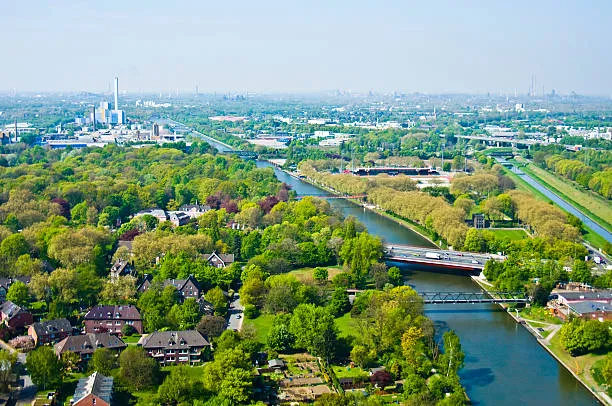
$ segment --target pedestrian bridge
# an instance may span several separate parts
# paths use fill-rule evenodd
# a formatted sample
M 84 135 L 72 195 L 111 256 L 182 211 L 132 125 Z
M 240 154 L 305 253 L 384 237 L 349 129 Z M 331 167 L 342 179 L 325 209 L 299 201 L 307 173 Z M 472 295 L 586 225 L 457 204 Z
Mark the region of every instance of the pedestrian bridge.
M 502 292 L 418 292 L 419 296 L 423 299 L 423 303 L 428 304 L 465 304 L 488 303 L 529 303 L 529 298 L 522 293 Z

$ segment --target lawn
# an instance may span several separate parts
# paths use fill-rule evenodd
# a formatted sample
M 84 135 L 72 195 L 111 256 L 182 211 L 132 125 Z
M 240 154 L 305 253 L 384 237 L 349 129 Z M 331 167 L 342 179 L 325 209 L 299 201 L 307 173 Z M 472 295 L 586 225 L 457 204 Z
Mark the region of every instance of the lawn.
M 581 356 L 573 357 L 566 352 L 563 348 L 560 341 L 560 335 L 558 332 L 551 340 L 550 345 L 547 347 L 550 349 L 565 363 L 589 386 L 594 388 L 598 388 L 597 383 L 591 373 L 592 367 L 600 360 L 605 358 L 605 355 L 587 354 Z
M 526 232 L 522 229 L 487 229 L 487 231 L 494 233 L 496 237 L 500 239 L 519 240 L 524 239 L 528 236 Z
M 543 307 L 531 306 L 532 307 L 525 308 L 520 312 L 520 316 L 524 318 L 539 321 L 544 323 L 553 324 L 562 324 L 561 320 L 549 314 L 547 310 Z
M 594 363 L 591 369 L 591 374 L 596 382 L 601 386 L 608 384 L 601 371 L 606 360 L 602 358 Z M 612 385 L 608 386 L 607 394 L 612 397 Z
M 353 368 L 346 366 L 338 366 L 334 365 L 332 368 L 338 379 L 343 378 L 367 378 L 370 374 L 359 367 L 353 367 Z
M 304 267 L 306 268 L 301 268 L 290 271 L 289 274 L 294 275 L 299 281 L 304 282 L 314 280 L 312 275 L 314 268 L 308 267 Z M 329 269 L 328 270 L 328 279 L 331 280 L 337 274 L 342 272 L 342 268 L 339 266 L 330 266 L 325 268 Z
M 127 344 L 130 345 L 136 345 L 140 339 L 141 337 L 141 335 L 135 334 L 136 335 L 128 336 L 124 336 L 120 338 Z
M 522 170 L 539 179 L 557 194 L 561 196 L 593 218 L 603 227 L 612 231 L 612 205 L 610 202 L 593 192 L 580 190 L 568 180 L 563 179 L 552 173 L 536 166 L 532 164 L 530 164 Z
M 268 335 L 271 328 L 275 315 L 263 314 L 258 317 L 254 319 L 245 319 L 244 324 L 252 325 L 255 329 L 257 334 L 257 340 L 261 343 L 266 344 Z
M 339 336 L 343 337 L 356 336 L 356 329 L 355 320 L 352 319 L 350 313 L 347 313 L 341 317 L 335 319 L 336 325 L 339 330 Z

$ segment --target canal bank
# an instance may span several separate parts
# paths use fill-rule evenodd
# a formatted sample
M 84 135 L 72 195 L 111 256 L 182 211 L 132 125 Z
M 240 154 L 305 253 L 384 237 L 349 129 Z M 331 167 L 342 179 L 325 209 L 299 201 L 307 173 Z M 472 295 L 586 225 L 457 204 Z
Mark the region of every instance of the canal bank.
M 543 349 L 529 332 L 517 323 L 499 306 L 488 304 L 451 304 L 447 305 L 425 305 L 425 313 L 434 323 L 439 334 L 451 329 L 459 335 L 466 355 L 465 364 L 459 375 L 469 397 L 475 405 L 596 405 L 600 402 L 560 364 Z M 329 199 L 330 205 L 346 216 L 354 216 L 367 227 L 368 231 L 389 243 L 428 246 L 433 247 L 431 242 L 389 218 L 344 199 Z M 482 289 L 467 276 L 439 272 L 422 271 L 413 266 L 390 262 L 389 266 L 398 266 L 404 274 L 405 283 L 422 292 L 430 291 L 478 292 Z M 321 189 L 279 170 L 267 162 L 257 161 L 258 167 L 272 167 L 280 181 L 287 183 L 299 195 L 321 195 Z

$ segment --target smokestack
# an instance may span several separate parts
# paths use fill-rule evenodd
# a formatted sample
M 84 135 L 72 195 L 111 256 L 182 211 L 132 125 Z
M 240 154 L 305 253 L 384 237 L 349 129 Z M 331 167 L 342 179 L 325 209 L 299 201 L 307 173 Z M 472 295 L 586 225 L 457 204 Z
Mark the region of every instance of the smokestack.
M 95 106 L 92 107 L 93 115 L 93 130 L 95 133 L 96 129 L 96 115 Z
M 119 87 L 118 82 L 118 77 L 115 77 L 115 80 L 114 85 L 115 83 L 114 90 L 114 98 L 115 110 L 119 110 L 118 101 L 118 91 Z

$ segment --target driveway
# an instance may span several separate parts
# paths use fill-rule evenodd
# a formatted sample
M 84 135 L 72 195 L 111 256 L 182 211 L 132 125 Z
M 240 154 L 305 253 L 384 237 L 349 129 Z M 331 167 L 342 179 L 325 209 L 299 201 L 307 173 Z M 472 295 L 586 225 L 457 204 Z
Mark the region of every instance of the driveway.
M 241 305 L 239 295 L 236 293 L 230 303 L 229 314 L 227 326 L 227 329 L 240 331 L 242 327 L 243 317 L 243 306 Z

